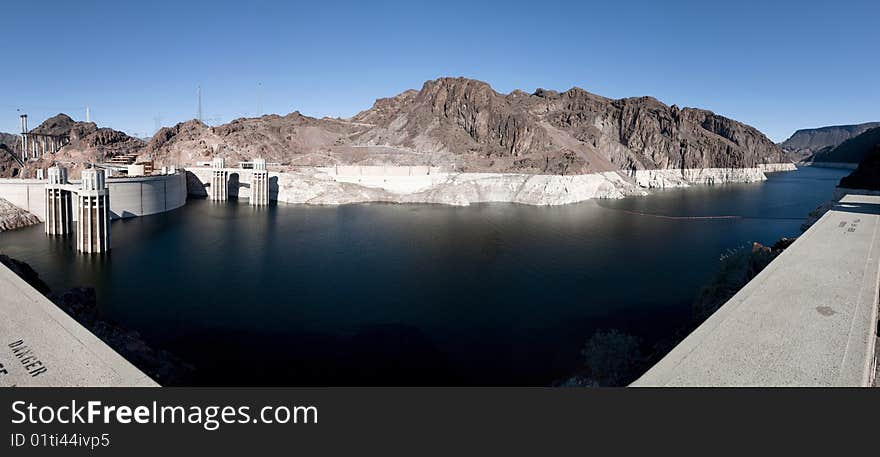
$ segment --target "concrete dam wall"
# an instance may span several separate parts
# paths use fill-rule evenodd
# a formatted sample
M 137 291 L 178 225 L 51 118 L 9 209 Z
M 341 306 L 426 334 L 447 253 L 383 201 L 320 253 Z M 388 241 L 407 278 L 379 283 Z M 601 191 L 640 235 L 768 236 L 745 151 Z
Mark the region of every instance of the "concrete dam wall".
M 191 196 L 203 197 L 207 196 L 207 192 L 211 185 L 211 179 L 212 173 L 216 170 L 221 170 L 227 173 L 227 196 L 233 198 L 251 199 L 252 195 L 254 170 L 250 169 L 232 168 L 192 167 L 187 167 L 185 171 L 195 177 L 197 182 L 190 180 L 190 187 L 188 190 Z M 278 200 L 278 188 L 279 172 L 268 172 L 268 186 L 269 200 Z M 184 189 L 185 194 L 188 189 Z
M 107 178 L 107 186 L 110 192 L 110 218 L 115 219 L 151 215 L 179 208 L 185 204 L 187 195 L 185 175 L 182 171 L 176 174 L 125 178 Z M 46 180 L 30 179 L 0 179 L 0 196 L 15 205 L 41 218 L 44 218 L 46 201 L 45 192 Z M 78 185 L 79 180 L 71 180 L 72 184 Z M 74 207 L 74 219 L 77 212 Z

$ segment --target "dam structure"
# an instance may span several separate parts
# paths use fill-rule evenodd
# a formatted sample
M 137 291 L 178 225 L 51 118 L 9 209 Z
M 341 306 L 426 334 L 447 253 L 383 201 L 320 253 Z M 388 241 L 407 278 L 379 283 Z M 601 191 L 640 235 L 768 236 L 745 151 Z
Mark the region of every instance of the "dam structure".
M 164 175 L 156 175 L 129 177 L 110 177 L 105 173 L 105 184 L 112 197 L 109 208 L 111 220 L 145 216 L 169 211 L 182 207 L 186 202 L 187 193 L 185 173 L 176 170 Z M 42 218 L 46 216 L 46 188 L 48 181 L 44 179 L 24 178 L 0 178 L 0 196 L 16 206 Z M 80 180 L 67 178 L 67 184 L 58 184 L 72 193 L 73 206 L 73 220 L 78 220 L 78 201 L 73 195 L 80 191 Z
M 253 160 L 253 168 L 251 186 L 251 196 L 249 201 L 252 206 L 265 206 L 269 204 L 269 177 L 265 159 L 259 158 Z
M 226 201 L 228 198 L 228 186 L 227 182 L 228 178 L 228 172 L 225 168 L 225 158 L 214 158 L 212 162 L 212 169 L 210 182 L 209 197 L 211 200 L 220 201 Z
M 68 177 L 66 168 L 58 166 L 48 168 L 48 175 L 49 179 L 45 191 L 46 196 L 44 221 L 46 234 L 52 236 L 58 235 L 63 236 L 70 234 L 73 230 L 73 203 L 72 193 L 68 186 Z
M 268 171 L 268 166 L 277 166 L 277 163 L 268 163 L 264 158 L 256 158 L 249 162 L 239 162 L 237 167 L 229 166 L 224 158 L 216 157 L 210 162 L 199 162 L 194 166 L 186 166 L 185 171 L 197 180 L 197 185 L 189 190 L 193 196 L 204 197 L 213 201 L 225 201 L 231 199 L 249 199 L 249 204 L 253 206 L 267 206 L 271 200 L 277 200 L 279 172 Z
M 664 357 L 636 381 L 631 386 L 838 386 L 865 387 L 875 384 L 878 317 L 878 292 L 880 288 L 880 196 L 850 194 L 845 196 L 753 279 Z
M 100 169 L 87 169 L 82 172 L 81 188 L 77 197 L 79 205 L 79 217 L 77 223 L 77 251 L 85 253 L 101 253 L 110 250 L 109 207 L 109 192 L 106 186 L 104 171 Z

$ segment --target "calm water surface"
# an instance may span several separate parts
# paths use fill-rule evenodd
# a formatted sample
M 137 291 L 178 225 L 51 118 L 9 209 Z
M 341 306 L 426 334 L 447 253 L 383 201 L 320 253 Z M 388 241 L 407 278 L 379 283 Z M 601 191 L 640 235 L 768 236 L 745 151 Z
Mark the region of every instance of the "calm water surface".
M 647 344 L 670 335 L 689 318 L 693 298 L 716 270 L 721 253 L 754 241 L 771 243 L 783 236 L 796 236 L 807 213 L 831 196 L 835 184 L 848 171 L 811 168 L 773 175 L 764 183 L 706 186 L 659 192 L 651 196 L 553 207 L 489 204 L 466 207 L 375 204 L 315 207 L 282 204 L 260 209 L 245 204 L 192 201 L 175 212 L 112 223 L 113 252 L 102 260 L 76 255 L 71 240 L 49 240 L 40 226 L 0 235 L 0 251 L 30 263 L 55 291 L 81 285 L 96 287 L 102 315 L 139 331 L 153 345 L 168 349 L 196 366 L 199 384 L 240 385 L 545 385 L 571 374 L 580 362 L 579 350 L 596 329 L 617 328 L 638 336 Z M 695 216 L 741 216 L 737 218 L 688 219 Z

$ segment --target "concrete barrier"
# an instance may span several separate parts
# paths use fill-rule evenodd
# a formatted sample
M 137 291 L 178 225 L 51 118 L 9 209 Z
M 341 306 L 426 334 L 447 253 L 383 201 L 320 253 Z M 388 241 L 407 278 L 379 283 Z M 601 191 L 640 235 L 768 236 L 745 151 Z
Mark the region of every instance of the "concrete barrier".
M 184 172 L 179 172 L 174 174 L 124 178 L 107 178 L 107 185 L 110 191 L 110 211 L 111 219 L 115 219 L 151 215 L 179 208 L 186 203 L 186 184 Z M 15 205 L 43 219 L 45 212 L 45 186 L 48 181 L 33 179 L 0 179 L 0 196 Z M 79 180 L 71 180 L 72 184 L 77 185 Z M 74 216 L 77 212 L 74 207 Z
M 875 353 L 880 283 L 880 196 L 847 195 L 767 267 L 636 382 L 632 386 L 870 386 L 875 372 Z
M 113 350 L 4 265 L 0 265 L 0 357 L 0 387 L 22 387 L 40 386 L 61 387 L 151 387 L 159 385 Z

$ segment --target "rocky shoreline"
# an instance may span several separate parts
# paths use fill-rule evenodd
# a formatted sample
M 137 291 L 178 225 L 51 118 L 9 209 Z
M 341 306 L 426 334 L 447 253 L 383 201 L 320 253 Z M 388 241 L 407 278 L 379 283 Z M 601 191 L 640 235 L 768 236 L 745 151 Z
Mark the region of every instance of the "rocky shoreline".
M 41 223 L 42 221 L 39 217 L 27 211 L 16 206 L 4 199 L 0 197 L 0 232 L 5 231 L 14 230 L 34 225 Z
M 375 202 L 440 204 L 458 206 L 490 202 L 548 206 L 571 204 L 593 199 L 612 199 L 647 195 L 651 189 L 687 187 L 694 185 L 706 185 L 762 181 L 766 179 L 765 173 L 796 170 L 793 163 L 779 163 L 750 168 L 725 168 L 638 170 L 630 172 L 605 172 L 575 175 L 555 175 L 512 173 L 472 173 L 426 172 L 420 175 L 390 174 L 343 175 L 335 172 L 333 167 L 305 167 L 290 171 L 270 174 L 270 180 L 274 182 L 273 198 L 280 202 L 296 204 L 332 205 Z M 189 168 L 187 176 L 188 193 L 198 197 L 206 196 L 205 186 L 209 185 L 211 173 L 210 168 Z
M 793 163 L 775 163 L 747 168 L 710 168 L 635 170 L 629 174 L 640 187 L 652 189 L 659 188 L 669 188 L 688 187 L 692 185 L 709 185 L 731 183 L 745 183 L 762 181 L 766 179 L 765 173 L 788 171 L 793 171 L 797 169 Z

